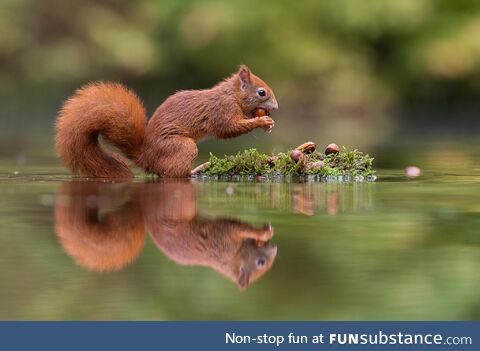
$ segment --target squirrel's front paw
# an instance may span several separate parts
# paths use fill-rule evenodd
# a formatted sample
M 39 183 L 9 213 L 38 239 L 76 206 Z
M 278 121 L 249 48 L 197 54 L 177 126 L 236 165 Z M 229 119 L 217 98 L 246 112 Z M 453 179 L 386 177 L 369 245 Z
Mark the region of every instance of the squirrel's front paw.
M 275 123 L 273 119 L 268 116 L 264 116 L 262 117 L 258 117 L 259 124 L 257 125 L 261 128 L 268 132 L 270 132 L 274 127 Z
M 258 247 L 265 246 L 272 238 L 274 234 L 274 230 L 271 224 L 267 224 L 263 226 L 263 228 L 258 231 L 258 235 L 255 241 L 255 242 Z

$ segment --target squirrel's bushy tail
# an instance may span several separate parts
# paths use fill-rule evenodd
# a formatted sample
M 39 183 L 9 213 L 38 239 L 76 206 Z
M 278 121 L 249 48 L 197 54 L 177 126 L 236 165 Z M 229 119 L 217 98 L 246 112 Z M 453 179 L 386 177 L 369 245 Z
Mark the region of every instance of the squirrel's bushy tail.
M 146 119 L 145 109 L 136 94 L 120 84 L 98 82 L 89 84 L 77 90 L 74 95 L 65 102 L 58 116 L 56 123 L 56 149 L 65 165 L 75 173 L 94 177 L 131 178 L 133 174 L 120 155 L 112 152 L 101 146 L 98 139 L 99 135 L 116 147 L 132 160 L 137 161 L 140 155 L 145 131 Z

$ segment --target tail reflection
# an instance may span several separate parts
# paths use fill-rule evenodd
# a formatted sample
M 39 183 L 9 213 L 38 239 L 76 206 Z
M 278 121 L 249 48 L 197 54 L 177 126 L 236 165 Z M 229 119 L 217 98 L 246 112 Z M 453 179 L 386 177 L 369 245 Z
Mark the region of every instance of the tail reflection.
M 144 223 L 157 247 L 167 256 L 178 264 L 208 266 L 230 279 L 243 289 L 266 273 L 272 267 L 278 249 L 267 242 L 273 237 L 273 228 L 267 225 L 260 229 L 234 219 L 208 219 L 197 214 L 195 188 L 190 182 L 129 184 L 109 184 L 97 182 L 73 182 L 63 183 L 57 196 L 56 213 L 56 229 L 59 240 L 67 253 L 72 256 L 77 264 L 90 270 L 103 272 L 120 270 L 137 257 L 141 250 L 144 240 Z
M 132 191 L 127 184 L 107 184 L 96 182 L 77 182 L 63 182 L 57 195 L 55 212 L 56 216 L 56 232 L 60 242 L 67 253 L 72 256 L 77 264 L 92 271 L 106 272 L 120 270 L 137 257 L 143 247 L 144 239 L 144 228 L 142 215 L 137 196 Z

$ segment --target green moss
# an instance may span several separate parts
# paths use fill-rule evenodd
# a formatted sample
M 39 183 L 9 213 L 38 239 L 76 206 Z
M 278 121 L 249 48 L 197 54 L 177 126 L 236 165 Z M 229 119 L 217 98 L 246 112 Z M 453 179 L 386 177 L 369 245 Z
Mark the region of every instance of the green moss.
M 292 150 L 286 153 L 279 153 L 275 155 L 262 154 L 255 149 L 251 149 L 240 152 L 235 155 L 226 156 L 220 158 L 211 154 L 209 160 L 210 164 L 201 171 L 197 176 L 218 177 L 247 176 L 281 177 L 285 176 L 294 177 L 307 177 L 311 179 L 331 181 L 335 177 L 343 176 L 343 180 L 374 180 L 373 158 L 357 150 L 348 150 L 344 148 L 338 153 L 326 155 L 317 151 L 309 154 L 304 154 L 304 160 L 296 163 L 290 156 Z M 323 161 L 323 167 L 318 167 L 318 161 Z

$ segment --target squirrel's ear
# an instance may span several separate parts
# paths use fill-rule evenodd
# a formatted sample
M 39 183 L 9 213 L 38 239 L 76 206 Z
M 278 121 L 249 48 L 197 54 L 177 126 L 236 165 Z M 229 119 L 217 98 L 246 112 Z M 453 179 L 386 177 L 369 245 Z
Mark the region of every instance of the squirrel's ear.
M 248 87 L 251 81 L 250 78 L 250 70 L 247 66 L 242 64 L 239 69 L 238 74 L 240 81 L 242 90 L 246 90 Z
M 249 284 L 250 276 L 249 272 L 243 267 L 241 267 L 240 270 L 240 274 L 238 278 L 238 283 L 239 287 L 243 290 L 247 288 Z

